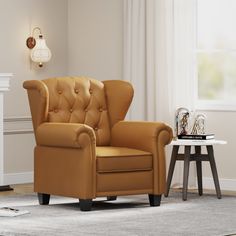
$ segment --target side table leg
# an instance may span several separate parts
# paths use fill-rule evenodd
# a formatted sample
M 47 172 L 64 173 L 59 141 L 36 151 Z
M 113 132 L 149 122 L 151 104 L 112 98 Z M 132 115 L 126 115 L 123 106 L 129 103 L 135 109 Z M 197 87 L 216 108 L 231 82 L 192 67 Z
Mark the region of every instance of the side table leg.
M 183 191 L 182 195 L 183 195 L 182 197 L 184 201 L 187 200 L 187 194 L 188 184 L 189 170 L 190 158 L 191 146 L 185 146 L 185 150 L 184 155 L 185 155 L 184 160 L 184 167 L 183 184 Z
M 210 164 L 212 172 L 214 182 L 216 190 L 217 198 L 220 199 L 221 197 L 221 192 L 219 182 L 217 170 L 214 156 L 213 146 L 211 145 L 209 146 L 207 146 L 207 150 Z
M 178 154 L 179 146 L 173 146 L 171 158 L 169 168 L 167 180 L 167 182 L 165 196 L 166 197 L 168 197 L 171 183 L 173 175 L 175 165 L 177 156 Z
M 199 161 L 196 161 L 197 176 L 198 186 L 198 192 L 200 196 L 203 194 L 202 183 L 202 162 L 198 160 Z M 201 146 L 195 146 L 195 153 L 200 156 L 201 154 Z
M 196 161 L 197 174 L 198 188 L 198 192 L 200 196 L 203 194 L 202 183 L 202 165 L 201 161 Z

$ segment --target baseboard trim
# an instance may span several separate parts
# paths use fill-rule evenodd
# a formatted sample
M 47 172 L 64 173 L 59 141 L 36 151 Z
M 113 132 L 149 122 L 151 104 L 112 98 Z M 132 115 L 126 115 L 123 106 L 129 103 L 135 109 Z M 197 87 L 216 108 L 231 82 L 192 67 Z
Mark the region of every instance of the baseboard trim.
M 33 181 L 33 174 L 34 176 L 33 172 L 24 172 L 20 173 L 14 173 L 4 174 L 4 184 L 7 185 L 13 184 L 17 184 L 32 183 Z
M 220 185 L 221 190 L 236 191 L 236 179 L 221 179 L 223 178 L 219 179 Z M 214 183 L 213 178 L 207 177 L 203 177 L 203 188 L 206 189 L 215 189 L 215 187 Z

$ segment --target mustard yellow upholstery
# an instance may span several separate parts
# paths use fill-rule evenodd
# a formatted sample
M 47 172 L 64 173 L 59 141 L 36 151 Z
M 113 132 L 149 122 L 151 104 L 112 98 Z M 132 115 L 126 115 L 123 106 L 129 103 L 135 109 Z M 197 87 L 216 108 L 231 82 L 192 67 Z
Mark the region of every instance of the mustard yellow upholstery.
M 96 155 L 97 159 L 96 162 L 97 172 L 100 173 L 124 172 L 137 171 L 141 171 L 152 170 L 153 165 L 152 164 L 152 155 L 151 153 L 139 150 L 121 147 L 112 147 L 106 146 L 104 147 L 97 147 L 96 150 Z
M 155 196 L 161 196 L 165 190 L 165 146 L 172 140 L 172 131 L 169 126 L 161 122 L 140 122 L 124 121 L 127 112 L 133 97 L 133 89 L 130 83 L 123 81 L 98 81 L 90 78 L 80 77 L 64 77 L 60 78 L 52 78 L 40 81 L 39 80 L 25 81 L 23 85 L 28 94 L 36 142 L 34 157 L 34 189 L 39 195 L 40 204 L 48 204 L 50 194 L 80 198 L 81 210 L 91 210 L 91 200 L 101 196 L 113 196 L 133 194 L 149 194 L 150 205 L 158 205 L 155 201 Z

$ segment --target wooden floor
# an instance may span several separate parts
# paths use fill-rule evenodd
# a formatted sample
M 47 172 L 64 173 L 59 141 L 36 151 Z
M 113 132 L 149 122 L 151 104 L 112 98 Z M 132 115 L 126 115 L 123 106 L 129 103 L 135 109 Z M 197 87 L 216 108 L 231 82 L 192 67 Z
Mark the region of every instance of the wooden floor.
M 11 187 L 15 190 L 9 191 L 0 191 L 0 196 L 14 195 L 19 194 L 24 194 L 31 193 L 35 192 L 33 190 L 33 184 L 20 184 L 16 185 L 11 185 Z
M 11 191 L 6 191 L 0 192 L 0 196 L 14 195 L 18 194 L 22 194 L 33 193 L 33 184 L 20 184 L 18 185 L 11 185 L 11 187 L 15 190 Z M 236 191 L 222 191 L 222 195 L 225 195 L 236 196 Z M 215 194 L 215 190 L 208 190 L 204 189 L 203 193 L 214 194 Z M 193 189 L 187 191 L 190 192 L 196 192 L 197 194 L 197 190 L 191 190 Z M 182 189 L 174 189 L 174 191 L 182 191 Z

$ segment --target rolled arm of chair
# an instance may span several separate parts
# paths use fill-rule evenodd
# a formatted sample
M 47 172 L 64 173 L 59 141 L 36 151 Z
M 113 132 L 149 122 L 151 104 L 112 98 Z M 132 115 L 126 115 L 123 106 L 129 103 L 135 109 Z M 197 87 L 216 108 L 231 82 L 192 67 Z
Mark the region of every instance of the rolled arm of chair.
M 114 125 L 112 129 L 112 136 L 111 145 L 118 146 L 124 146 L 144 150 L 152 153 L 156 151 L 156 147 L 158 142 L 164 146 L 170 143 L 173 137 L 173 133 L 170 127 L 164 123 L 158 122 L 152 122 L 132 121 L 121 121 Z
M 138 149 L 150 152 L 153 156 L 153 182 L 154 180 L 153 189 L 153 194 L 159 195 L 165 193 L 166 183 L 166 170 L 165 149 L 165 145 L 171 142 L 173 136 L 172 129 L 167 125 L 163 123 L 157 122 L 129 122 L 121 121 L 114 125 L 112 129 L 112 138 L 111 145 L 116 146 L 120 146 Z
M 92 128 L 84 124 L 64 123 L 49 123 L 45 122 L 47 123 L 43 123 L 37 128 L 36 135 L 38 145 L 45 146 L 57 147 L 78 148 L 84 148 L 89 145 L 95 146 L 96 144 L 96 139 L 95 134 Z

